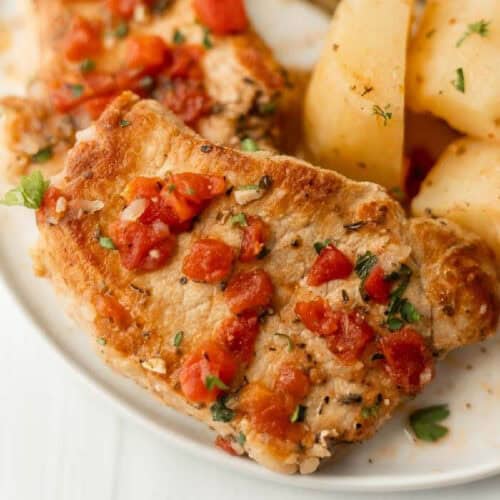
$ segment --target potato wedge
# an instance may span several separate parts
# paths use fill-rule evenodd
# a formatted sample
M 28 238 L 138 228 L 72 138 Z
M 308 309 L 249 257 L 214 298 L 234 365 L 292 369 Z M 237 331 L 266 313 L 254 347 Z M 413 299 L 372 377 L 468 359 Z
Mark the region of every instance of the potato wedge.
M 404 125 L 404 84 L 407 41 L 411 17 L 411 0 L 343 0 L 336 10 L 327 39 L 326 46 L 314 71 L 305 101 L 305 139 L 313 161 L 326 167 L 334 169 L 354 179 L 375 181 L 389 188 L 401 185 Z
M 418 33 L 411 43 L 408 62 L 407 103 L 412 110 L 419 112 L 429 112 L 444 119 L 453 127 L 460 131 L 476 137 L 500 142 L 500 2 L 496 0 L 430 0 L 427 5 Z
M 416 215 L 422 215 L 430 210 L 434 214 L 448 218 L 479 234 L 491 247 L 495 252 L 500 263 L 500 145 L 485 141 L 465 138 L 457 141 L 450 145 L 424 182 L 418 196 L 412 202 L 412 212 Z

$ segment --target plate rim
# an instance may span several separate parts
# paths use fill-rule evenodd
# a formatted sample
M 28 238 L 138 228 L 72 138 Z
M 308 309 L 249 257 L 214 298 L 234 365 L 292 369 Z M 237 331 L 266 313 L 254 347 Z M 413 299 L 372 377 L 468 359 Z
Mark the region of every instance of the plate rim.
M 77 358 L 67 351 L 47 332 L 37 312 L 23 291 L 16 283 L 16 279 L 5 267 L 6 259 L 0 259 L 0 286 L 10 297 L 22 313 L 28 325 L 57 356 L 76 379 L 122 415 L 169 443 L 202 460 L 216 461 L 226 468 L 250 477 L 301 489 L 334 492 L 394 492 L 426 490 L 461 485 L 481 480 L 500 473 L 500 461 L 482 464 L 472 467 L 459 468 L 452 471 L 421 474 L 395 475 L 382 475 L 361 477 L 348 475 L 325 477 L 310 475 L 299 475 L 291 476 L 270 471 L 249 460 L 237 460 L 188 436 L 178 435 L 166 425 L 161 425 L 141 410 L 139 406 L 110 387 L 104 384 L 87 369 L 79 363 Z

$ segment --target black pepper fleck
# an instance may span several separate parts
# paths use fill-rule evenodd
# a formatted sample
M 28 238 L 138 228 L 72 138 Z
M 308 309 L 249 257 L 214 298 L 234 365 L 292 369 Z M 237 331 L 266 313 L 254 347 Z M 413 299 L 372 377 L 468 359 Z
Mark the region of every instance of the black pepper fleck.
M 200 148 L 201 152 L 205 153 L 209 153 L 213 150 L 213 146 L 209 144 L 202 144 Z

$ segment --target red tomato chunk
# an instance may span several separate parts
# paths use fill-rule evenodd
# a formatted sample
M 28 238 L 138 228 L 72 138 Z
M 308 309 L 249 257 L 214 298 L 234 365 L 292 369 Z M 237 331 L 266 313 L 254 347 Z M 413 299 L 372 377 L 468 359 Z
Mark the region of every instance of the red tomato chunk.
M 154 35 L 136 35 L 128 38 L 126 44 L 126 64 L 128 68 L 136 69 L 140 69 L 146 72 L 153 72 L 170 63 L 172 56 L 165 42 L 161 37 Z
M 434 365 L 431 353 L 426 345 L 422 335 L 411 328 L 407 327 L 402 330 L 386 335 L 381 342 L 383 353 L 385 357 L 387 370 L 394 382 L 404 390 L 407 394 L 415 394 L 421 390 L 424 386 L 432 380 L 434 373 Z
M 353 272 L 353 265 L 347 256 L 331 244 L 324 248 L 316 259 L 308 275 L 307 283 L 311 286 L 318 286 L 332 280 L 339 279 L 345 279 Z
M 222 450 L 227 453 L 233 456 L 237 456 L 238 455 L 232 446 L 230 440 L 222 437 L 223 436 L 217 436 L 215 441 L 215 445 Z
M 75 16 L 72 21 L 68 32 L 63 41 L 63 52 L 67 59 L 71 61 L 76 61 L 97 55 L 102 50 L 102 27 L 100 23 L 95 21 L 90 21 L 80 16 Z
M 273 285 L 270 277 L 267 272 L 261 269 L 258 269 L 247 272 L 242 272 L 236 275 L 229 283 L 224 293 L 225 298 L 230 309 L 233 313 L 238 314 L 248 311 L 257 311 L 261 308 L 269 305 L 273 294 Z
M 239 258 L 240 262 L 251 262 L 258 256 L 265 247 L 265 243 L 269 236 L 269 229 L 267 225 L 260 217 L 254 216 L 249 216 L 245 219 L 247 220 L 247 225 L 243 230 L 243 236 L 241 246 L 241 250 Z
M 226 319 L 219 328 L 218 337 L 221 342 L 227 351 L 231 353 L 240 363 L 249 363 L 253 357 L 255 342 L 259 332 L 259 322 L 256 313 L 247 313 L 240 316 Z
M 183 273 L 189 278 L 193 280 L 208 283 L 216 283 L 221 281 L 230 273 L 234 257 L 234 253 L 232 248 L 220 240 L 209 238 L 201 239 L 195 242 L 192 247 L 189 254 L 185 257 L 183 265 Z
M 319 298 L 310 302 L 298 302 L 295 307 L 295 312 L 306 327 L 311 331 L 319 334 L 323 336 L 333 335 L 339 328 L 339 314 L 333 311 L 327 302 Z
M 291 397 L 295 402 L 299 402 L 305 398 L 309 392 L 310 386 L 309 378 L 303 371 L 296 367 L 288 364 L 286 364 L 281 367 L 276 381 L 274 387 L 275 391 L 281 392 Z
M 364 290 L 373 301 L 380 304 L 385 304 L 388 302 L 392 286 L 392 282 L 385 279 L 384 271 L 381 266 L 375 266 L 372 270 L 364 282 Z
M 207 377 L 210 375 L 217 377 L 226 385 L 230 385 L 236 373 L 237 366 L 232 356 L 219 345 L 212 343 L 207 343 L 196 352 L 188 357 L 181 368 L 179 378 L 182 392 L 191 402 L 208 403 L 215 401 L 223 391 L 216 386 L 209 390 L 207 386 Z
M 95 298 L 95 305 L 97 313 L 102 317 L 108 318 L 113 323 L 121 329 L 125 329 L 130 325 L 132 318 L 126 309 L 119 303 L 117 299 L 109 295 L 97 295 Z
M 194 0 L 193 3 L 195 11 L 201 22 L 218 35 L 222 35 L 242 32 L 246 30 L 249 24 L 243 0 Z
M 133 15 L 136 8 L 141 5 L 145 5 L 150 6 L 153 2 L 153 0 L 107 0 L 107 6 L 113 15 L 120 18 L 130 19 Z

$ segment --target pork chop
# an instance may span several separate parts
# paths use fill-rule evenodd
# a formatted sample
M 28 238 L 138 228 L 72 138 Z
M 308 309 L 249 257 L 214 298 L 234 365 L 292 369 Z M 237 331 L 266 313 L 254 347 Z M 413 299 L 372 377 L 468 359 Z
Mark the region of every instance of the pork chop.
M 285 149 L 294 142 L 298 128 L 295 116 L 298 99 L 286 72 L 277 64 L 269 50 L 249 25 L 244 10 L 239 12 L 239 25 L 216 25 L 212 28 L 200 21 L 192 0 L 154 1 L 149 0 L 113 1 L 88 1 L 37 0 L 35 4 L 40 34 L 40 66 L 36 78 L 29 84 L 27 99 L 7 97 L 0 101 L 3 119 L 0 141 L 2 148 L 2 169 L 11 181 L 34 168 L 41 168 L 50 173 L 60 170 L 67 150 L 73 145 L 75 132 L 88 126 L 121 91 L 129 88 L 143 97 L 151 97 L 159 100 L 210 141 L 238 148 L 242 147 L 268 149 Z

